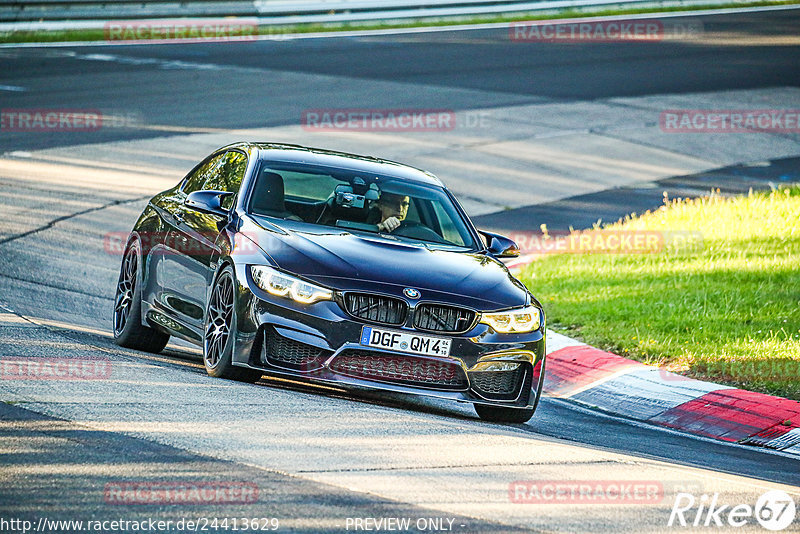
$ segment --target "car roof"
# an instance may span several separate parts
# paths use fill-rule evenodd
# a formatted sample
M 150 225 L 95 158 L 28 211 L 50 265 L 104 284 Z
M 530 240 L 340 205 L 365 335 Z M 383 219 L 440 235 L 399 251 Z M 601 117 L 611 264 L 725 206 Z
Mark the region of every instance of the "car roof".
M 444 187 L 443 183 L 434 175 L 426 171 L 393 161 L 367 156 L 290 144 L 257 142 L 231 144 L 227 148 L 241 148 L 255 154 L 259 159 L 277 161 L 310 164 L 391 176 L 404 179 L 413 182 Z

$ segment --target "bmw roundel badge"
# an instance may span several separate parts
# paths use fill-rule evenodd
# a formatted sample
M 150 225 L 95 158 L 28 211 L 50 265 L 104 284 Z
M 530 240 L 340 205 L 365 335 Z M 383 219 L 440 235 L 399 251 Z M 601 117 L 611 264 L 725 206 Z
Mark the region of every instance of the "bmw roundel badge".
M 421 295 L 419 291 L 413 288 L 405 288 L 403 291 L 404 295 L 411 299 L 417 300 L 420 296 Z

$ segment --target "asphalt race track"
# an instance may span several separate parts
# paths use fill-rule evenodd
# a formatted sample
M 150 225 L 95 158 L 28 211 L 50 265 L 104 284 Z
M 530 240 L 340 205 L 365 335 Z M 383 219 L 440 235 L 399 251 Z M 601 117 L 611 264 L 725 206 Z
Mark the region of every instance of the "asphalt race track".
M 3 93 L 3 106 L 11 108 L 41 106 L 111 110 L 139 115 L 145 122 L 202 131 L 206 128 L 256 128 L 298 123 L 302 110 L 313 108 L 443 108 L 461 110 L 528 103 L 585 101 L 603 98 L 749 89 L 800 84 L 797 62 L 797 44 L 793 42 L 800 19 L 795 10 L 699 18 L 706 34 L 715 39 L 646 43 L 572 43 L 562 44 L 510 42 L 507 28 L 381 36 L 211 44 L 142 45 L 44 49 L 0 49 L 1 83 L 25 87 L 28 91 Z M 15 150 L 164 135 L 164 130 L 135 131 L 103 129 L 98 132 L 34 136 L 14 133 L 3 139 L 3 149 Z M 228 70 L 204 69 L 202 65 L 225 66 Z M 65 51 L 75 52 L 84 58 L 64 56 Z
M 559 399 L 545 398 L 529 424 L 502 426 L 480 422 L 469 407 L 401 396 L 376 397 L 270 379 L 249 385 L 207 378 L 196 349 L 174 342 L 159 356 L 118 348 L 110 340 L 111 304 L 121 257 L 108 246 L 108 236 L 128 231 L 150 196 L 174 183 L 211 149 L 239 138 L 299 142 L 307 135 L 317 144 L 370 152 L 432 169 L 466 199 L 467 211 L 488 221 L 505 207 L 527 214 L 535 204 L 749 162 L 800 156 L 800 134 L 701 140 L 645 136 L 659 126 L 650 111 L 670 107 L 800 107 L 800 10 L 780 10 L 699 17 L 705 32 L 691 40 L 654 43 L 513 43 L 506 28 L 389 35 L 232 43 L 28 48 L 0 48 L 0 85 L 20 88 L 0 91 L 1 109 L 93 109 L 130 120 L 98 131 L 0 132 L 0 356 L 82 356 L 110 362 L 111 378 L 98 381 L 0 381 L 0 519 L 96 519 L 277 518 L 281 531 L 336 532 L 356 529 L 355 519 L 410 518 L 417 531 L 502 532 L 609 532 L 722 531 L 711 524 L 669 528 L 668 521 L 677 491 L 719 496 L 720 503 L 753 505 L 764 491 L 778 488 L 800 497 L 800 459 L 767 451 L 695 438 L 605 415 Z M 411 136 L 364 132 L 309 133 L 297 125 L 304 110 L 326 108 L 449 109 L 461 118 L 478 111 L 489 120 L 485 129 Z M 520 503 L 509 492 L 513 482 L 532 481 L 657 482 L 663 493 L 657 501 Z M 125 504 L 109 498 L 109 487 L 131 483 L 232 483 L 258 490 L 256 502 Z M 599 158 L 559 181 L 561 161 L 553 161 L 552 182 L 529 183 L 522 153 L 548 143 L 552 133 L 566 150 Z M 491 157 L 518 156 L 521 166 L 504 170 L 496 192 L 481 189 L 494 172 L 483 156 L 463 156 L 493 143 L 506 144 Z M 641 152 L 623 178 L 608 168 L 611 150 L 629 154 L 634 143 Z M 538 137 L 526 139 L 526 124 L 503 118 L 509 108 L 552 120 L 535 126 Z M 752 517 L 745 527 L 727 530 L 764 532 Z M 782 162 L 778 175 L 790 175 L 797 166 Z M 800 531 L 800 519 L 784 531 Z M 558 189 L 558 195 L 528 191 Z M 603 119 L 603 127 L 584 126 Z

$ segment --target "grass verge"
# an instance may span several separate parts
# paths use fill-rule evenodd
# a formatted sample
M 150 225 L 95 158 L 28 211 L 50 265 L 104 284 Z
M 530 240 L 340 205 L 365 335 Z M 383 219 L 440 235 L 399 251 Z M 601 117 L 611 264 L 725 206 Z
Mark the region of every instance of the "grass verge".
M 375 30 L 446 26 L 543 20 L 620 15 L 653 14 L 675 12 L 685 12 L 715 9 L 775 6 L 784 6 L 800 4 L 800 0 L 760 0 L 750 1 L 744 0 L 721 4 L 701 4 L 678 6 L 631 8 L 625 9 L 594 8 L 570 9 L 554 12 L 466 17 L 416 19 L 405 21 L 370 22 L 314 23 L 287 25 L 259 25 L 259 35 L 278 37 L 283 35 L 309 33 L 361 30 Z M 0 31 L 0 43 L 45 43 L 106 41 L 107 37 L 104 29 L 76 29 L 72 30 L 26 30 Z M 220 20 L 224 17 L 212 17 Z
M 522 279 L 544 304 L 551 328 L 617 354 L 697 378 L 800 400 L 800 186 L 727 199 L 715 194 L 704 198 L 668 201 L 658 210 L 592 230 L 590 234 L 637 232 L 667 235 L 662 252 L 649 254 L 613 254 L 591 253 L 547 255 L 523 269 Z M 702 243 L 673 238 L 687 231 L 702 238 Z

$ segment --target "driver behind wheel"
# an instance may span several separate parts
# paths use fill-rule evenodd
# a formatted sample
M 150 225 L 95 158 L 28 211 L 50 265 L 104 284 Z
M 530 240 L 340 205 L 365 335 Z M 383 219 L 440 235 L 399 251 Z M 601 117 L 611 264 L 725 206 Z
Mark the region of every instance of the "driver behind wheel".
M 377 205 L 380 212 L 380 221 L 377 225 L 379 232 L 384 232 L 389 233 L 397 229 L 405 219 L 407 214 L 410 202 L 409 196 L 390 193 L 383 193 L 378 201 Z

